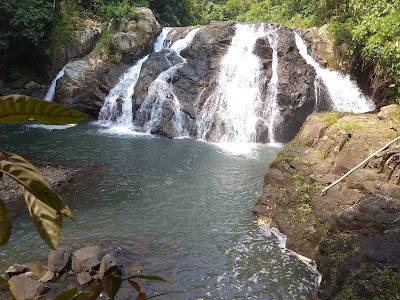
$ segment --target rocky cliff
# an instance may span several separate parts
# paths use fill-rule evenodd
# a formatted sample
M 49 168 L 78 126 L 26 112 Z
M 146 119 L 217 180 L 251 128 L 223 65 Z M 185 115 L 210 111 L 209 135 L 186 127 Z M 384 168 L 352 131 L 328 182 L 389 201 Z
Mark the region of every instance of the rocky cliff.
M 339 113 L 312 114 L 307 119 L 302 129 L 270 165 L 264 180 L 264 188 L 254 209 L 256 213 L 265 217 L 288 237 L 287 247 L 316 261 L 323 276 L 323 299 L 369 299 L 373 296 L 378 296 L 384 299 L 394 299 L 399 291 L 400 243 L 400 198 L 399 146 L 395 145 L 378 154 L 362 167 L 356 170 L 345 179 L 321 196 L 322 189 L 339 178 L 389 141 L 397 136 L 400 129 L 397 105 L 382 107 L 381 112 L 356 115 Z
M 86 34 L 88 30 L 81 32 L 77 35 L 77 39 L 82 36 L 89 36 L 90 39 L 79 39 L 80 43 L 76 42 L 77 45 L 72 44 L 70 48 L 64 49 L 63 54 L 58 61 L 66 63 L 70 61 L 66 67 L 64 72 L 64 76 L 57 81 L 56 100 L 69 107 L 89 114 L 96 119 L 103 104 L 104 99 L 113 86 L 117 83 L 119 78 L 130 66 L 137 59 L 152 51 L 152 47 L 157 36 L 161 32 L 161 27 L 149 9 L 145 8 L 139 8 L 135 10 L 144 15 L 140 21 L 134 20 L 124 20 L 115 31 L 107 38 L 107 49 L 101 49 L 94 51 L 95 42 L 99 36 L 93 32 L 90 34 Z M 60 70 L 63 64 L 58 63 Z M 98 28 L 98 33 L 102 30 Z
M 179 111 L 183 126 L 190 136 L 198 138 L 199 117 L 208 98 L 215 92 L 218 85 L 218 75 L 221 70 L 221 62 L 228 50 L 236 31 L 235 22 L 214 22 L 200 28 L 187 48 L 181 51 L 181 59 L 170 49 L 151 54 L 142 67 L 132 100 L 133 116 L 137 125 L 141 126 L 149 120 L 150 116 L 142 112 L 139 119 L 137 114 L 148 94 L 150 85 L 161 73 L 175 65 L 180 64 L 174 71 L 168 82 L 171 86 L 169 101 L 163 101 L 162 120 L 150 129 L 151 132 L 170 137 L 175 136 L 172 124 L 176 118 L 176 106 L 173 102 L 175 97 L 179 103 Z M 302 58 L 296 45 L 293 30 L 280 25 L 265 25 L 265 36 L 258 39 L 253 50 L 260 62 L 259 93 L 263 103 L 257 109 L 256 114 L 264 115 L 270 100 L 268 89 L 272 74 L 272 56 L 273 50 L 266 32 L 272 29 L 276 33 L 278 61 L 277 73 L 278 77 L 276 100 L 278 104 L 278 124 L 276 124 L 275 139 L 280 142 L 287 142 L 293 138 L 307 117 L 315 108 L 315 70 Z M 123 59 L 120 64 L 111 63 L 109 58 L 92 53 L 80 59 L 76 59 L 66 67 L 64 76 L 58 81 L 56 97 L 60 102 L 72 108 L 88 113 L 96 118 L 107 94 L 124 71 L 138 59 L 150 50 L 160 29 L 150 12 L 146 16 L 147 25 L 144 35 L 139 36 L 127 30 L 126 34 L 115 34 L 111 39 L 119 48 L 129 52 L 130 59 Z M 193 27 L 186 28 L 171 28 L 164 45 L 169 46 L 187 35 Z M 254 142 L 269 142 L 269 125 L 260 121 L 256 125 Z M 210 131 L 202 137 L 212 141 L 218 141 L 219 137 L 212 129 L 220 130 L 226 125 L 215 119 Z M 320 103 L 329 102 L 329 99 L 319 99 Z M 329 96 L 325 93 L 324 98 Z

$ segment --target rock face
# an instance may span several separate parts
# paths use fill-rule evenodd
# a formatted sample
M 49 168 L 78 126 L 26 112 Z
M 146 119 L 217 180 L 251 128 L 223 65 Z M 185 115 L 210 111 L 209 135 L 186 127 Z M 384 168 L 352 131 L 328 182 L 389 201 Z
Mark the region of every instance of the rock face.
M 294 137 L 309 114 L 314 111 L 326 111 L 332 108 L 332 102 L 324 84 L 316 79 L 316 73 L 313 67 L 306 62 L 297 48 L 293 29 L 277 24 L 238 25 L 232 22 L 215 22 L 201 27 L 170 28 L 164 43 L 167 48 L 160 51 L 151 53 L 142 65 L 131 101 L 132 107 L 132 122 L 146 131 L 172 138 L 179 136 L 187 136 L 204 139 L 215 142 L 223 141 L 236 142 L 238 134 L 237 124 L 245 123 L 244 127 L 253 127 L 245 132 L 246 138 L 245 142 L 288 142 Z M 97 118 L 107 95 L 123 73 L 139 58 L 150 52 L 160 28 L 150 11 L 143 9 L 144 19 L 139 22 L 134 20 L 121 24 L 120 32 L 112 36 L 111 41 L 124 56 L 121 63 L 112 65 L 111 61 L 116 55 L 101 55 L 93 53 L 81 59 L 75 60 L 66 67 L 65 74 L 58 82 L 56 96 L 61 103 Z M 225 80 L 233 74 L 243 74 L 247 79 L 246 69 L 228 72 L 231 67 L 225 61 L 232 60 L 240 62 L 241 57 L 231 59 L 227 55 L 234 39 L 238 45 L 236 37 L 240 26 L 248 26 L 248 35 L 255 36 L 250 45 L 243 43 L 258 60 L 258 74 L 253 80 L 258 88 L 257 99 L 251 104 L 254 97 L 245 95 L 239 100 L 223 99 L 226 95 L 240 84 L 240 80 L 228 90 L 223 90 L 233 81 Z M 124 96 L 120 96 L 116 101 L 109 121 L 114 121 L 125 112 L 121 109 Z M 325 42 L 324 46 L 318 46 L 313 51 L 328 60 L 332 45 Z M 237 104 L 252 106 L 251 110 L 246 107 L 246 115 L 238 117 L 229 108 Z M 309 36 L 319 41 L 321 45 L 326 32 L 321 29 L 319 33 L 303 32 L 303 36 Z M 246 122 L 254 116 L 255 120 L 249 126 Z M 254 27 L 261 28 L 262 33 L 252 31 Z M 180 48 L 179 44 L 186 40 L 189 42 Z M 277 80 L 276 84 L 272 82 L 273 77 Z
M 54 77 L 62 68 L 67 62 L 75 58 L 80 58 L 90 53 L 93 49 L 96 43 L 100 36 L 102 29 L 101 24 L 95 21 L 91 20 L 85 20 L 82 30 L 74 32 L 72 41 L 70 41 L 66 47 L 64 46 L 55 50 L 54 65 L 51 71 L 51 75 Z
M 97 40 L 93 34 L 91 35 L 85 30 L 84 36 L 93 35 L 92 39 L 78 39 L 82 42 L 85 41 L 84 45 L 75 47 L 70 51 L 67 49 L 63 59 L 57 59 L 64 64 L 72 59 L 65 69 L 64 76 L 57 81 L 55 100 L 68 107 L 74 109 L 90 114 L 93 118 L 97 118 L 105 98 L 113 86 L 117 83 L 119 78 L 129 67 L 132 63 L 143 56 L 151 50 L 155 40 L 162 29 L 149 9 L 145 8 L 138 8 L 137 12 L 142 14 L 142 18 L 139 21 L 135 20 L 125 20 L 120 25 L 117 32 L 110 39 L 114 46 L 115 50 L 113 55 L 106 55 L 102 52 L 96 53 L 93 50 Z M 57 70 L 62 69 L 61 65 Z
M 113 35 L 111 39 L 116 45 L 118 47 L 124 51 L 128 52 L 134 56 L 139 56 L 151 50 L 154 40 L 160 32 L 161 28 L 151 11 L 147 8 L 135 8 L 136 13 L 143 15 L 140 20 L 127 20 L 122 24 L 120 25 L 119 32 Z
M 236 30 L 235 23 L 229 22 L 216 22 L 200 28 L 187 48 L 181 50 L 181 56 L 186 60 L 185 64 L 170 51 L 163 51 L 151 54 L 147 61 L 143 65 L 133 98 L 133 115 L 140 126 L 150 118 L 151 107 L 147 108 L 140 107 L 148 96 L 151 84 L 159 74 L 169 68 L 173 74 L 169 76 L 168 84 L 172 86 L 165 98 L 172 100 L 163 102 L 162 119 L 151 131 L 171 138 L 175 136 L 171 125 L 176 119 L 185 120 L 180 123 L 192 137 L 197 137 L 198 118 L 204 109 L 204 103 L 215 92 L 218 85 L 218 76 L 221 69 L 221 61 L 228 50 Z M 280 129 L 276 134 L 276 138 L 280 141 L 288 141 L 294 136 L 314 107 L 315 103 L 314 82 L 315 72 L 300 55 L 295 43 L 293 31 L 283 26 L 271 26 L 276 30 L 278 38 L 278 87 L 277 100 L 279 107 L 279 116 Z M 272 49 L 267 37 L 268 28 L 265 28 L 265 37 L 258 39 L 253 52 L 258 56 L 260 63 L 259 91 L 264 103 L 259 110 L 267 110 L 268 102 L 268 87 L 272 74 Z M 170 45 L 186 35 L 191 28 L 174 28 L 168 35 L 166 44 Z M 256 142 L 268 142 L 268 128 L 261 123 L 257 125 Z M 218 141 L 212 127 L 205 139 Z M 184 116 L 177 117 L 174 101 L 179 101 L 179 113 Z M 177 64 L 182 64 L 173 71 L 171 67 Z M 143 111 L 147 111 L 149 115 L 143 115 Z M 137 118 L 139 110 L 141 115 Z M 258 110 L 257 114 L 263 114 Z
M 271 224 L 287 235 L 287 247 L 306 256 L 315 259 L 323 276 L 323 299 L 344 299 L 349 298 L 366 299 L 372 294 L 384 296 L 389 299 L 390 281 L 399 282 L 400 250 L 399 230 L 400 205 L 397 199 L 400 195 L 399 176 L 399 169 L 395 158 L 400 150 L 399 146 L 394 146 L 375 156 L 363 167 L 355 171 L 344 180 L 321 195 L 321 190 L 364 160 L 367 156 L 380 148 L 397 135 L 400 124 L 397 114 L 397 105 L 382 107 L 380 114 L 349 115 L 336 113 L 314 114 L 308 117 L 301 132 L 295 138 L 277 157 L 269 166 L 270 170 L 265 176 L 263 190 L 254 209 L 257 214 L 267 216 L 273 220 Z

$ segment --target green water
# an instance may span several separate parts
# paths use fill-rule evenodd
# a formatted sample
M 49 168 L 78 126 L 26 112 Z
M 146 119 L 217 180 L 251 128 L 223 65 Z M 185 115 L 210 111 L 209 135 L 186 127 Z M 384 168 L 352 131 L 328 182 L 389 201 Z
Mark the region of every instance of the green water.
M 314 274 L 295 257 L 281 251 L 275 237 L 268 237 L 264 230 L 258 226 L 251 211 L 262 188 L 263 175 L 280 148 L 263 145 L 256 146 L 251 153 L 246 155 L 233 155 L 210 143 L 189 139 L 172 140 L 136 134 L 111 133 L 95 124 L 88 123 L 62 130 L 51 130 L 20 125 L 0 125 L 1 149 L 17 153 L 25 157 L 42 163 L 84 167 L 88 171 L 60 193 L 73 212 L 77 223 L 64 219 L 60 246 L 75 248 L 91 241 L 101 242 L 120 251 L 127 273 L 156 274 L 166 279 L 169 283 L 144 283 L 149 296 L 162 292 L 170 293 L 157 299 L 309 299 L 314 289 Z M 40 239 L 34 229 L 27 213 L 19 213 L 13 220 L 13 234 L 7 246 L 0 248 L 0 274 L 12 263 L 23 263 L 44 260 L 49 250 Z

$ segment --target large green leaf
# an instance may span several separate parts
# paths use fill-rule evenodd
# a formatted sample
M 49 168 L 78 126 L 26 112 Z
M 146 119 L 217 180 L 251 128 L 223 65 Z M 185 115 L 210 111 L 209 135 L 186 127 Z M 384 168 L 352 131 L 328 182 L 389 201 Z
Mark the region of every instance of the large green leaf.
M 0 276 L 0 285 L 8 286 L 9 288 L 10 285 L 6 279 Z
M 7 159 L 7 160 L 27 169 L 30 171 L 34 172 L 40 178 L 47 183 L 41 173 L 30 163 L 27 160 L 20 156 L 16 154 L 0 150 L 0 154 L 1 152 Z
M 61 214 L 49 206 L 42 202 L 27 190 L 24 187 L 24 194 L 26 202 L 34 224 L 42 238 L 50 248 L 55 249 L 57 248 L 61 231 L 62 223 L 62 219 Z
M 104 277 L 103 282 L 103 287 L 109 297 L 113 300 L 118 292 L 121 286 L 122 280 L 120 275 L 116 274 L 113 273 Z
M 0 246 L 6 245 L 8 241 L 11 234 L 12 226 L 11 220 L 4 205 L 2 200 L 0 198 Z
M 0 152 L 10 159 L 10 161 L 0 161 L 0 171 L 3 172 L 11 177 L 21 184 L 24 188 L 32 194 L 38 199 L 58 212 L 63 214 L 73 220 L 74 219 L 70 210 L 58 194 L 52 190 L 48 183 L 44 180 L 42 175 L 34 167 L 21 157 L 1 150 Z
M 84 291 L 80 293 L 74 298 L 72 299 L 77 300 L 96 300 L 103 290 L 103 287 L 101 286 L 94 286 L 89 289 Z
M 73 299 L 78 292 L 78 288 L 75 288 L 68 290 L 61 293 L 57 295 L 54 299 L 55 300 L 69 300 Z
M 88 115 L 77 111 L 71 110 L 60 104 L 54 102 L 50 102 L 27 96 L 19 95 L 0 96 L 0 123 L 36 123 L 47 124 L 64 125 L 78 122 L 88 118 Z

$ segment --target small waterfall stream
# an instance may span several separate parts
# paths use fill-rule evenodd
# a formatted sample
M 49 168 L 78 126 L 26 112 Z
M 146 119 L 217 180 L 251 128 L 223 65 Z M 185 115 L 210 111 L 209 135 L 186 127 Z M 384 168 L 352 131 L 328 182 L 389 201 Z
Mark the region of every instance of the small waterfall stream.
M 334 106 L 334 109 L 340 111 L 351 111 L 355 113 L 361 113 L 371 111 L 375 109 L 375 106 L 371 100 L 365 97 L 354 81 L 352 81 L 348 75 L 344 76 L 338 72 L 329 70 L 321 67 L 307 52 L 307 46 L 298 34 L 295 32 L 295 41 L 300 53 L 307 63 L 311 65 L 315 68 L 317 75 L 316 81 L 320 78 L 327 88 Z M 318 82 L 316 86 L 321 86 Z M 318 97 L 315 102 L 318 103 Z
M 103 107 L 101 109 L 99 115 L 99 120 L 105 122 L 111 122 L 119 126 L 129 127 L 129 128 L 133 127 L 132 102 L 132 98 L 135 86 L 138 80 L 143 63 L 148 59 L 149 55 L 148 55 L 137 61 L 137 63 L 128 69 L 121 77 L 118 82 L 110 91 L 104 101 Z M 154 45 L 154 52 L 162 51 L 164 40 L 170 28 L 164 28 L 163 30 L 157 38 Z
M 275 143 L 274 130 L 275 125 L 279 113 L 279 109 L 277 101 L 278 85 L 278 70 L 277 72 L 278 64 L 278 57 L 277 50 L 278 38 L 278 34 L 272 28 L 271 30 L 271 24 L 269 30 L 267 34 L 268 39 L 273 51 L 272 64 L 272 76 L 270 81 L 268 85 L 268 91 L 269 99 L 268 104 L 267 115 L 269 120 L 268 125 L 268 134 L 270 143 Z
M 44 99 L 44 100 L 52 102 L 54 98 L 55 94 L 56 86 L 58 78 L 59 80 L 64 74 L 65 68 L 67 67 L 69 63 L 64 66 L 52 81 L 52 82 Z
M 188 130 L 188 126 L 184 126 L 185 120 L 186 123 L 190 122 L 185 114 L 181 110 L 179 101 L 173 90 L 171 81 L 175 71 L 185 64 L 186 60 L 179 53 L 189 45 L 200 28 L 195 28 L 188 33 L 185 38 L 178 40 L 171 45 L 170 49 L 173 51 L 183 60 L 182 62 L 172 66 L 159 74 L 157 78 L 152 82 L 148 90 L 148 94 L 142 105 L 138 111 L 135 121 L 141 124 L 147 132 L 157 132 L 159 129 L 164 116 L 163 111 L 167 106 L 172 115 L 172 121 L 171 119 L 173 135 L 177 137 L 189 135 Z

